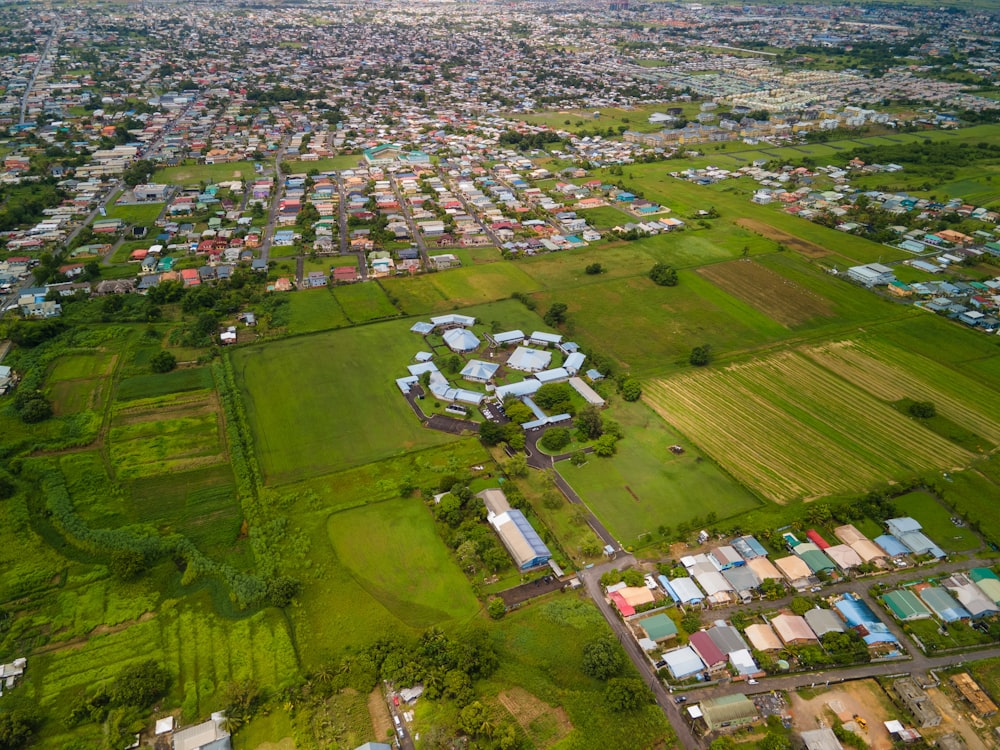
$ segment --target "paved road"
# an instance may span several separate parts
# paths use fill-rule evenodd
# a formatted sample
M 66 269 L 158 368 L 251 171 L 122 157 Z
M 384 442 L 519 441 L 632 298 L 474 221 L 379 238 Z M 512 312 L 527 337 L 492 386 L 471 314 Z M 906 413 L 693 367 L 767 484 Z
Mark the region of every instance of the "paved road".
M 33 88 L 39 72 L 46 61 L 51 47 L 61 30 L 61 24 L 57 21 L 52 31 L 40 56 L 39 60 L 34 69 L 30 80 L 26 88 L 21 102 L 19 118 L 19 124 L 25 124 L 28 99 Z
M 272 244 L 277 221 L 277 217 L 279 202 L 284 192 L 284 183 L 280 165 L 291 136 L 285 135 L 275 154 L 273 168 L 276 185 L 272 195 L 267 215 L 267 221 L 261 247 L 261 258 L 266 263 L 269 259 L 269 255 Z
M 493 231 L 483 220 L 478 211 L 472 208 L 461 191 L 457 189 L 457 185 L 452 184 L 450 177 L 442 176 L 446 184 L 463 206 L 465 212 L 473 218 L 493 244 L 498 248 L 502 244 Z
M 338 173 L 337 177 L 339 197 L 339 243 L 341 255 L 347 255 L 349 251 L 348 247 L 349 231 L 346 202 L 346 194 L 342 176 Z M 368 270 L 367 259 L 364 252 L 359 251 L 354 253 L 357 257 L 358 271 L 361 281 L 368 280 Z
M 418 249 L 423 267 L 430 268 L 430 261 L 426 243 L 414 220 L 413 219 L 408 207 L 400 192 L 396 176 L 392 174 L 391 183 L 394 194 L 400 206 L 400 211 L 406 222 L 412 238 Z
M 700 747 L 699 739 L 694 735 L 682 717 L 679 709 L 656 675 L 652 666 L 628 628 L 615 613 L 605 599 L 600 586 L 600 575 L 614 567 L 621 568 L 635 563 L 635 559 L 630 555 L 619 555 L 614 562 L 608 562 L 580 572 L 579 576 L 585 587 L 644 680 L 650 687 L 658 704 L 677 734 L 679 746 L 688 749 Z

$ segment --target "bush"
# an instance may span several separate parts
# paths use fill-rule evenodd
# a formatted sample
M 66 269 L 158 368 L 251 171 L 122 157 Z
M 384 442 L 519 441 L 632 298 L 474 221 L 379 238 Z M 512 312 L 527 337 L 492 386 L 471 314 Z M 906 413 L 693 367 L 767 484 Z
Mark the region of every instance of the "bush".
M 710 358 L 710 346 L 706 344 L 707 345 L 698 346 L 693 349 L 689 357 L 689 362 L 691 365 L 700 367 L 709 364 Z
M 551 451 L 557 451 L 568 445 L 571 441 L 571 436 L 569 430 L 562 428 L 552 428 L 545 433 L 540 442 L 543 447 Z
M 912 403 L 908 408 L 909 415 L 919 419 L 929 419 L 936 416 L 936 406 L 931 402 L 922 401 Z
M 503 618 L 506 612 L 506 607 L 502 598 L 498 597 L 494 597 L 489 600 L 487 611 L 492 619 L 497 620 Z
M 632 377 L 624 381 L 621 386 L 621 391 L 622 397 L 625 401 L 632 402 L 638 401 L 642 394 L 642 390 L 640 382 Z
M 598 275 L 604 272 L 604 269 L 601 263 L 596 262 L 586 266 L 585 271 L 586 275 Z
M 24 423 L 31 424 L 41 422 L 48 419 L 52 416 L 53 412 L 51 404 L 45 397 L 40 394 L 33 394 L 22 402 L 20 409 L 20 418 Z
M 177 362 L 176 356 L 172 353 L 165 350 L 161 350 L 150 359 L 150 366 L 153 373 L 164 373 L 169 372 L 176 368 Z
M 669 265 L 664 263 L 656 263 L 649 272 L 648 277 L 656 284 L 662 286 L 676 286 L 678 282 L 678 277 L 676 269 Z
M 612 639 L 606 637 L 589 642 L 584 646 L 583 655 L 582 671 L 589 676 L 598 679 L 605 680 L 619 673 L 625 664 L 621 647 Z

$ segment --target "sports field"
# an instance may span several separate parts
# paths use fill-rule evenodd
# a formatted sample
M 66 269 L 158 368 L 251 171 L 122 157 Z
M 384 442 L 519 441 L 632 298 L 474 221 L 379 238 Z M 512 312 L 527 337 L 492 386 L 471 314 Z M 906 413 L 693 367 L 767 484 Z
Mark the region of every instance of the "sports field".
M 696 442 L 738 480 L 778 503 L 861 490 L 889 479 L 912 475 L 931 468 L 954 470 L 968 464 L 973 455 L 897 411 L 880 398 L 885 393 L 851 382 L 822 365 L 825 350 L 787 351 L 721 369 L 702 371 L 646 384 L 646 397 L 657 412 Z
M 454 439 L 443 433 L 424 429 L 397 389 L 394 380 L 407 374 L 405 368 L 424 341 L 407 330 L 412 323 L 401 321 L 342 330 L 278 341 L 265 348 L 247 348 L 232 353 L 233 363 L 247 407 L 258 455 L 268 484 L 281 484 L 336 471 L 432 445 L 440 445 Z
M 617 443 L 618 453 L 612 458 L 591 457 L 585 465 L 577 468 L 567 461 L 558 463 L 557 470 L 616 537 L 626 545 L 642 545 L 658 538 L 657 529 L 704 518 L 712 512 L 721 521 L 758 506 L 759 501 L 723 473 L 712 461 L 704 460 L 697 448 L 671 428 L 643 403 L 617 403 L 613 415 L 622 425 L 626 437 Z M 669 447 L 679 444 L 686 448 L 682 455 L 671 454 Z
M 204 164 L 191 164 L 165 168 L 156 171 L 151 178 L 151 182 L 160 184 L 187 185 L 196 185 L 202 182 L 214 183 L 222 181 L 241 180 L 245 182 L 254 178 L 254 161 L 241 161 L 229 163 L 208 165 Z

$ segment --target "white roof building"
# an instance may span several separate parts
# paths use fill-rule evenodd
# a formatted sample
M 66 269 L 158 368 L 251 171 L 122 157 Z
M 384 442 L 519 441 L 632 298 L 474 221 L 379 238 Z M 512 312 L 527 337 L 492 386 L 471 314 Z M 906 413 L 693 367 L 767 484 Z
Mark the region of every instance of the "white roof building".
M 513 369 L 525 372 L 540 372 L 548 368 L 552 356 L 550 352 L 522 346 L 518 346 L 507 361 L 507 366 Z

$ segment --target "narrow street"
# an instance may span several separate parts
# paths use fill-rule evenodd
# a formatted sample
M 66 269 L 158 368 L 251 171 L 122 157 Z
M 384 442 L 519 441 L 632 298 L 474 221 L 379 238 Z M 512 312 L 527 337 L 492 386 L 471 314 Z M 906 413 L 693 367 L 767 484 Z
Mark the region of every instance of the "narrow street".
M 400 192 L 398 184 L 394 174 L 391 178 L 391 183 L 394 194 L 400 206 L 400 212 L 404 218 L 410 231 L 411 237 L 419 252 L 422 264 L 425 269 L 430 268 L 430 261 L 426 243 L 415 222 Z

